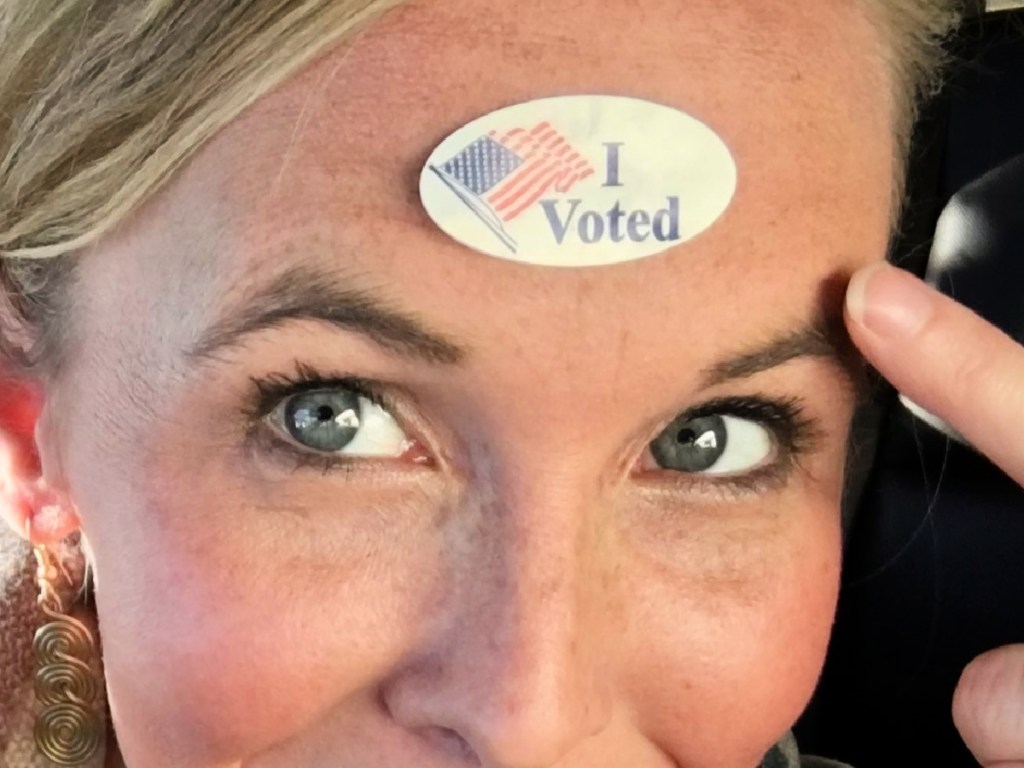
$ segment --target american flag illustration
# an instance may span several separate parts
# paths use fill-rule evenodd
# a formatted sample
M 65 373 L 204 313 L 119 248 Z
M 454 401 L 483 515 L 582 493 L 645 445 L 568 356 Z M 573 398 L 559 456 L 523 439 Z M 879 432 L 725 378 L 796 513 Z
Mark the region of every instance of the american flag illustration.
M 494 131 L 479 138 L 445 163 L 430 167 L 441 179 L 512 251 L 516 253 L 516 242 L 505 229 L 504 224 L 514 219 L 552 190 L 562 193 L 568 192 L 576 183 L 594 173 L 594 167 L 545 120 L 530 129 L 515 128 L 500 134 Z

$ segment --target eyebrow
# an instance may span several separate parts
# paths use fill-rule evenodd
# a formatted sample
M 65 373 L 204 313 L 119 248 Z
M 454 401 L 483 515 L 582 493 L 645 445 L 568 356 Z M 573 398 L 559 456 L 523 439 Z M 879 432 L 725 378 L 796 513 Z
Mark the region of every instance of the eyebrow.
M 336 275 L 308 265 L 299 265 L 289 269 L 247 297 L 244 307 L 216 322 L 187 353 L 191 358 L 212 358 L 220 351 L 241 345 L 248 336 L 294 321 L 314 321 L 363 336 L 389 352 L 434 365 L 458 365 L 468 357 L 467 349 L 440 333 L 429 329 L 421 319 L 390 306 L 384 299 L 364 289 L 344 287 Z M 707 388 L 750 377 L 802 357 L 822 358 L 835 364 L 841 371 L 857 397 L 863 396 L 867 388 L 864 361 L 850 340 L 840 316 L 819 318 L 800 328 L 782 333 L 762 345 L 750 348 L 707 366 L 700 375 L 700 387 Z
M 843 374 L 858 400 L 866 394 L 868 386 L 865 361 L 853 345 L 840 316 L 818 317 L 803 327 L 781 333 L 762 345 L 751 348 L 717 362 L 705 368 L 701 374 L 701 388 L 708 388 L 728 382 L 746 378 L 782 365 L 797 358 L 821 358 L 834 364 Z
M 211 358 L 218 352 L 241 345 L 247 336 L 293 321 L 314 321 L 364 336 L 384 349 L 400 356 L 436 365 L 457 365 L 467 357 L 467 350 L 438 332 L 429 329 L 422 320 L 395 308 L 379 296 L 363 289 L 343 287 L 337 276 L 307 265 L 300 265 L 289 269 L 245 299 L 244 307 L 216 322 L 187 353 L 191 358 Z

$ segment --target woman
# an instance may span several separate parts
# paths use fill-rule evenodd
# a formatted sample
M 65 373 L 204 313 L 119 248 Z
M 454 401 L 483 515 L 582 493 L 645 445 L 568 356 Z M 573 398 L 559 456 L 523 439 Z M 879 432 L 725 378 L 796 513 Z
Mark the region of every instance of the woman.
M 849 353 L 840 318 L 850 275 L 883 259 L 901 188 L 902 163 L 915 97 L 928 90 L 938 40 L 954 18 L 942 1 L 731 4 L 663 0 L 496 4 L 481 0 L 109 3 L 5 2 L 0 60 L 4 131 L 0 238 L 11 292 L 3 323 L 8 354 L 40 394 L 29 437 L 9 429 L 5 518 L 41 555 L 44 590 L 64 588 L 58 543 L 79 532 L 93 572 L 101 658 L 82 657 L 104 683 L 95 699 L 62 691 L 69 705 L 109 706 L 112 731 L 93 763 L 134 768 L 389 766 L 529 768 L 798 765 L 788 730 L 809 700 L 822 665 L 836 601 L 841 547 L 841 503 L 850 419 L 864 394 L 863 366 Z M 489 231 L 513 238 L 439 144 L 466 126 L 495 141 L 479 118 L 571 96 L 638 135 L 649 127 L 623 119 L 624 97 L 720 147 L 721 208 L 684 241 L 687 209 L 608 213 L 607 228 L 667 247 L 639 258 L 609 235 L 611 263 L 557 269 L 466 245 Z M 922 362 L 939 333 L 973 333 L 972 320 L 943 305 L 915 353 L 905 353 L 908 277 L 860 271 L 845 312 L 851 337 L 883 374 L 1011 468 L 1024 465 L 999 416 L 960 411 L 957 378 Z M 531 215 L 566 238 L 582 180 L 564 181 Z M 604 167 L 583 169 L 592 190 L 626 185 L 610 140 Z M 44 755 L 7 736 L 10 765 L 50 765 Z M 57 621 L 70 600 L 51 600 L 36 625 Z M 704 177 L 679 181 L 699 199 Z M 580 237 L 598 239 L 598 211 Z M 467 216 L 454 226 L 433 204 Z M 1024 365 L 1007 347 L 1007 376 Z M 74 727 L 47 738 L 73 741 Z

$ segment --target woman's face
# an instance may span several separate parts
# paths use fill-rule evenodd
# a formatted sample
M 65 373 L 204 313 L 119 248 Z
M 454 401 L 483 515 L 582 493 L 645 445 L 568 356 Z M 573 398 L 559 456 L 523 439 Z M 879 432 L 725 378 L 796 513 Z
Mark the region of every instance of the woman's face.
M 74 352 L 47 405 L 57 438 L 43 447 L 46 471 L 67 483 L 95 557 L 98 608 L 114 723 L 128 766 L 191 768 L 456 768 L 750 768 L 795 721 L 815 688 L 832 622 L 840 559 L 840 500 L 847 433 L 856 393 L 836 327 L 843 276 L 885 253 L 891 173 L 888 88 L 874 31 L 856 3 L 613 1 L 583 4 L 442 0 L 411 5 L 373 25 L 350 51 L 329 54 L 257 104 L 216 137 L 146 208 L 83 257 L 69 318 Z M 517 264 L 472 252 L 440 232 L 418 204 L 417 181 L 424 161 L 443 136 L 491 110 L 548 95 L 605 92 L 648 99 L 697 116 L 723 138 L 737 161 L 739 188 L 726 214 L 704 235 L 657 256 L 606 268 L 557 269 Z M 332 418 L 347 410 L 360 416 L 346 426 Z

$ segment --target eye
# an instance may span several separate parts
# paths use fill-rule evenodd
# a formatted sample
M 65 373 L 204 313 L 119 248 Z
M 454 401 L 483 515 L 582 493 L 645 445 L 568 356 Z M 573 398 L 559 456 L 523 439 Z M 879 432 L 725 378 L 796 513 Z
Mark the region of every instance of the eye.
M 658 437 L 650 443 L 650 457 L 647 461 L 653 460 L 654 468 L 716 476 L 743 474 L 762 467 L 772 459 L 775 452 L 775 442 L 769 429 L 753 421 L 733 416 L 715 414 L 696 417 L 682 415 L 667 426 Z
M 413 444 L 386 409 L 365 395 L 350 389 L 337 387 L 305 391 L 284 398 L 266 418 L 270 425 L 288 440 L 309 451 L 325 454 L 372 457 L 399 457 L 405 454 Z

